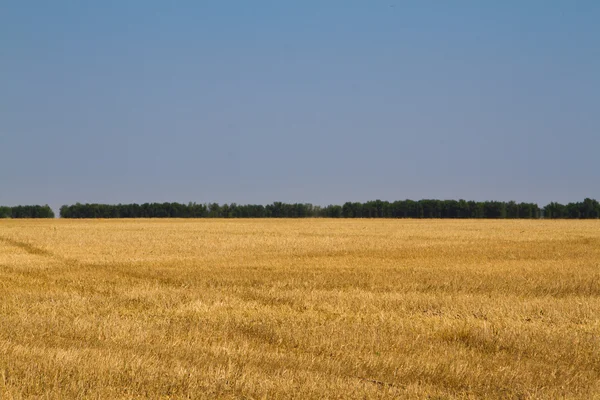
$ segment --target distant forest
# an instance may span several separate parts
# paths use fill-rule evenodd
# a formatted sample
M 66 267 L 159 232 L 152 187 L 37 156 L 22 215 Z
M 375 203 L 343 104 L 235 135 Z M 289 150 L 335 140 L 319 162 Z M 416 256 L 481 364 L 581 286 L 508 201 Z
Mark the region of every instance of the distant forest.
M 165 203 L 123 204 L 112 205 L 104 204 L 83 204 L 65 205 L 60 208 L 60 218 L 312 218 L 478 218 L 497 219 L 506 218 L 533 219 L 540 218 L 563 219 L 600 219 L 600 203 L 593 199 L 587 198 L 581 202 L 563 204 L 552 202 L 541 209 L 536 203 L 488 201 L 481 202 L 461 200 L 403 200 L 391 202 L 379 200 L 360 202 L 347 202 L 342 205 L 330 205 L 323 207 L 305 203 L 289 203 L 277 202 L 267 205 L 240 205 L 235 203 L 229 204 Z M 48 205 L 29 205 L 10 207 L 0 206 L 0 218 L 54 218 L 55 214 Z
M 0 218 L 55 218 L 55 215 L 52 209 L 47 205 L 42 206 L 38 205 L 28 205 L 26 206 L 18 206 L 12 207 L 0 206 Z
M 108 205 L 102 204 L 84 204 L 66 205 L 60 208 L 60 218 L 306 218 L 310 217 L 333 218 L 519 218 L 528 219 L 544 217 L 551 218 L 587 219 L 600 217 L 600 202 L 587 198 L 583 202 L 571 203 L 565 205 L 553 202 L 542 208 L 533 203 L 524 203 L 492 201 L 481 202 L 461 200 L 404 200 L 391 202 L 378 200 L 362 202 L 347 202 L 342 205 L 329 205 L 324 207 L 303 203 L 292 204 L 277 202 L 268 205 L 210 204 L 153 203 Z

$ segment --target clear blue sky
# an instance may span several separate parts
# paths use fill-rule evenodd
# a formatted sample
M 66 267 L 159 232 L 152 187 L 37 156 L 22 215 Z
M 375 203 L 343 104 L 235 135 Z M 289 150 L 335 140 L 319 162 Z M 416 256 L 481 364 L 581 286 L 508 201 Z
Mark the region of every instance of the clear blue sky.
M 323 204 L 382 199 L 421 198 L 530 201 L 540 203 L 578 201 L 587 196 L 600 199 L 600 1 L 193 1 L 3 1 L 0 5 L 0 205 L 47 203 L 54 207 L 75 202 L 144 202 L 148 201 L 268 203 L 278 201 Z

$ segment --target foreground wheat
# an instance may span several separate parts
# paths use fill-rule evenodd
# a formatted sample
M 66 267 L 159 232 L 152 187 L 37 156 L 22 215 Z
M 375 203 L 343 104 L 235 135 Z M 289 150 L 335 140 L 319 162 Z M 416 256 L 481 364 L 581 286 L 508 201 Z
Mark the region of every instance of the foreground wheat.
M 586 398 L 600 398 L 600 222 L 592 221 L 235 220 L 147 220 L 57 221 L 0 221 L 0 399 L 41 398 Z

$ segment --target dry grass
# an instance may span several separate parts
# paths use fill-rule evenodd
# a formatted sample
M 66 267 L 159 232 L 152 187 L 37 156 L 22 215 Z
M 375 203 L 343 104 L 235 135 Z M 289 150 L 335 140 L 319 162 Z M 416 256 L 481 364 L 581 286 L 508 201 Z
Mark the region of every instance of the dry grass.
M 600 221 L 232 220 L 141 220 L 83 221 L 54 220 L 48 221 L 0 221 L 0 399 L 40 398 L 478 398 L 600 398 Z

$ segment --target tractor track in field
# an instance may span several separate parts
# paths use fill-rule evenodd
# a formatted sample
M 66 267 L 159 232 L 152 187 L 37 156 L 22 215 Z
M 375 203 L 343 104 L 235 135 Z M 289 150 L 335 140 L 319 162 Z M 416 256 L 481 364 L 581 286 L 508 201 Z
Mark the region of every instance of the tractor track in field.
M 28 242 L 18 240 L 11 238 L 0 236 L 0 242 L 3 242 L 11 246 L 16 247 L 23 250 L 30 255 L 34 255 L 48 258 L 70 266 L 76 266 L 80 264 L 78 260 L 64 257 L 54 253 L 48 250 Z

